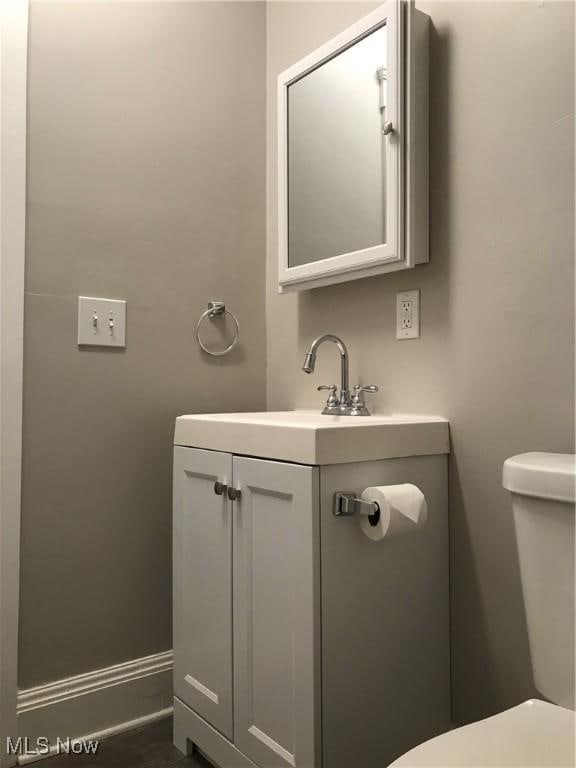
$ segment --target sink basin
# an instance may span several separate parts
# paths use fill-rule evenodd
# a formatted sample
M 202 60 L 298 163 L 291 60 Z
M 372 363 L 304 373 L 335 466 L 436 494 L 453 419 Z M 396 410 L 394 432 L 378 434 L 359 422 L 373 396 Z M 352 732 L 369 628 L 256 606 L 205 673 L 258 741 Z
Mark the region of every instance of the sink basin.
M 336 464 L 411 456 L 449 453 L 449 423 L 443 417 L 399 414 L 358 417 L 321 415 L 318 411 L 297 410 L 291 411 L 184 415 L 176 418 L 175 445 L 200 448 L 312 465 Z

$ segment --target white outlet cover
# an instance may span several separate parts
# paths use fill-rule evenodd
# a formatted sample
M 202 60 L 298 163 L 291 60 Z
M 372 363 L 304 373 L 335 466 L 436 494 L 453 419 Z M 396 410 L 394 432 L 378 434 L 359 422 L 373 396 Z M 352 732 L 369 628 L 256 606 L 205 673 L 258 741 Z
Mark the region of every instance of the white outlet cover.
M 120 347 L 126 347 L 126 300 L 121 300 L 79 296 L 78 301 L 78 345 L 86 345 Z
M 396 338 L 400 340 L 418 338 L 420 337 L 420 290 L 417 289 L 409 291 L 401 292 L 396 294 Z M 407 328 L 403 321 L 408 317 L 410 324 Z M 407 312 L 405 307 L 407 302 L 411 305 Z

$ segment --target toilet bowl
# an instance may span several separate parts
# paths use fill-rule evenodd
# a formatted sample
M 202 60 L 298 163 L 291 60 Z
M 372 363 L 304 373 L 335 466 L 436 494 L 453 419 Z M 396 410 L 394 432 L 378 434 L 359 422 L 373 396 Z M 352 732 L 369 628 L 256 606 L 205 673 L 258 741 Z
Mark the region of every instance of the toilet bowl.
M 576 717 L 573 711 L 539 700 L 529 700 L 521 704 L 491 717 L 451 731 L 430 740 L 406 753 L 392 764 L 395 768 L 493 768 L 528 768 L 562 767 L 574 768 L 575 742 L 574 736 Z
M 508 768 L 556 768 L 576 765 L 575 743 L 576 717 L 574 710 L 575 601 L 574 580 L 574 534 L 576 463 L 574 455 L 530 453 L 509 458 L 504 464 L 503 485 L 511 494 L 535 688 L 550 701 L 533 699 L 493 716 L 438 736 L 414 748 L 397 759 L 389 768 Z

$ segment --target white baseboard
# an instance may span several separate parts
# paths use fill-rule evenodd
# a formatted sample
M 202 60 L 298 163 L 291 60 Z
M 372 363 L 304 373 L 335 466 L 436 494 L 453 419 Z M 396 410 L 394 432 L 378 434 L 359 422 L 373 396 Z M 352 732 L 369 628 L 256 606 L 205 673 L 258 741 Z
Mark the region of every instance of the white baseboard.
M 19 755 L 19 763 L 23 764 L 48 756 L 43 749 L 36 752 L 37 738 L 49 739 L 51 747 L 50 754 L 55 753 L 57 739 L 100 739 L 110 735 L 134 728 L 170 715 L 172 710 L 173 682 L 172 678 L 173 658 L 172 650 L 40 686 L 19 691 L 17 708 L 18 714 L 18 735 L 27 738 L 28 753 Z

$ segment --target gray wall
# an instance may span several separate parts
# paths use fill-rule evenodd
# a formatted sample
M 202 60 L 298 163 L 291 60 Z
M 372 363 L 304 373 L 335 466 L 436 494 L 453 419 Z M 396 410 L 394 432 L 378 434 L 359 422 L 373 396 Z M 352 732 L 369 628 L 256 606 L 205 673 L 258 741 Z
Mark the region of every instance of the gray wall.
M 515 704 L 534 694 L 511 514 L 508 499 L 501 487 L 501 464 L 507 456 L 528 450 L 573 451 L 574 371 L 573 261 L 574 9 L 570 3 L 495 3 L 455 2 L 418 4 L 431 18 L 431 263 L 411 271 L 290 295 L 276 294 L 275 75 L 375 6 L 362 3 L 271 3 L 267 9 L 268 91 L 268 269 L 267 273 L 268 408 L 320 407 L 324 395 L 315 391 L 316 384 L 337 381 L 337 353 L 322 349 L 314 378 L 299 372 L 306 346 L 315 335 L 329 331 L 342 335 L 351 349 L 352 380 L 380 384 L 380 394 L 371 400 L 378 411 L 438 412 L 450 418 L 453 444 L 451 475 L 453 673 L 454 719 L 461 723 Z M 410 341 L 394 340 L 395 292 L 420 287 L 422 294 L 422 338 Z
M 265 341 L 264 315 L 265 7 L 258 3 L 70 3 L 32 2 L 30 21 L 27 245 L 26 266 L 23 506 L 19 685 L 26 687 L 171 648 L 171 445 L 174 416 L 184 412 L 264 408 Z M 78 294 L 128 299 L 127 351 L 89 349 L 79 351 L 76 345 L 76 307 Z M 224 298 L 238 315 L 242 329 L 242 347 L 223 360 L 201 356 L 194 338 L 195 322 L 209 299 Z

